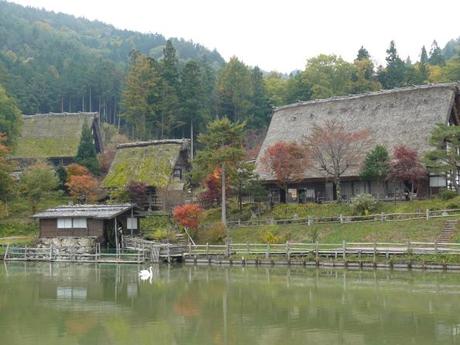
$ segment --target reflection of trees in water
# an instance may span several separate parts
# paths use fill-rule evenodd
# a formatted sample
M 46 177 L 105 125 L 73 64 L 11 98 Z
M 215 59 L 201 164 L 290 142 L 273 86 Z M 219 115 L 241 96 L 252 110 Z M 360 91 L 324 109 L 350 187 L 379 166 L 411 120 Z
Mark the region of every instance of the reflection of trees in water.
M 379 344 L 393 336 L 410 334 L 416 344 L 451 343 L 452 333 L 459 323 L 460 307 L 458 303 L 460 276 L 453 274 L 361 271 L 254 268 L 202 268 L 178 266 L 154 267 L 154 277 L 151 284 L 137 279 L 138 266 L 34 264 L 10 263 L 8 267 L 8 277 L 2 280 L 7 273 L 0 267 L 0 327 L 18 327 L 13 322 L 21 318 L 21 325 L 26 325 L 27 331 L 41 335 L 40 339 L 56 339 L 60 336 L 68 336 L 68 343 L 95 344 L 150 344 L 154 338 L 156 344 L 275 344 L 306 343 L 328 343 Z M 75 289 L 86 288 L 86 299 L 57 300 L 58 287 Z M 20 343 L 20 334 L 5 333 L 6 343 Z

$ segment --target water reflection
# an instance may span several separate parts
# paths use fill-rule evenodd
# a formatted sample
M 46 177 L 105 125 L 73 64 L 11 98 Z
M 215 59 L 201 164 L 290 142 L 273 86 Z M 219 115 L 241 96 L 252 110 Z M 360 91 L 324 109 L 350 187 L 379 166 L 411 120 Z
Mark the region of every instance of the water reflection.
M 460 344 L 460 273 L 426 272 L 318 270 L 277 268 L 232 268 L 169 266 L 152 266 L 153 276 L 151 283 L 139 281 L 138 271 L 143 268 L 134 265 L 56 264 L 11 263 L 0 266 L 0 329 L 5 330 L 2 335 L 2 344 L 181 344 L 352 344 Z

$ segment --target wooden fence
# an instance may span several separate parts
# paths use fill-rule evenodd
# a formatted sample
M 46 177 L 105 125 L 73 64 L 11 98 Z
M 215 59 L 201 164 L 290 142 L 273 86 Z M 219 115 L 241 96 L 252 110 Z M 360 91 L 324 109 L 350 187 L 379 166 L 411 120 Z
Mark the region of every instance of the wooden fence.
M 329 257 L 345 259 L 349 256 L 354 255 L 360 257 L 365 255 L 374 257 L 381 256 L 388 258 L 395 255 L 435 255 L 439 254 L 460 255 L 460 243 L 415 242 L 398 243 L 384 242 L 348 242 L 344 241 L 340 244 L 328 243 L 293 243 L 287 242 L 284 244 L 260 244 L 240 243 L 234 244 L 228 243 L 224 245 L 189 245 L 187 251 L 184 255 L 191 257 L 204 257 L 208 258 L 213 256 L 228 257 L 232 256 L 237 257 L 263 257 L 267 258 L 274 257 L 284 257 L 289 260 L 293 257 Z
M 228 221 L 227 224 L 230 227 L 240 227 L 261 226 L 285 224 L 303 224 L 309 226 L 316 224 L 345 223 L 374 222 L 408 221 L 411 220 L 429 220 L 435 218 L 453 217 L 460 216 L 460 209 L 431 210 L 427 209 L 425 212 L 405 213 L 384 213 L 361 216 L 340 215 L 323 217 L 318 217 L 312 216 L 304 218 L 276 219 L 252 219 L 248 221 Z

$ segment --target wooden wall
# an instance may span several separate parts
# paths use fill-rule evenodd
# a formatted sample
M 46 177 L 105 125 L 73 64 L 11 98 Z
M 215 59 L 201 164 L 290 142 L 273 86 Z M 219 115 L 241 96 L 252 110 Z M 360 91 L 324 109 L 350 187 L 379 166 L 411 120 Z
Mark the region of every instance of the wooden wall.
M 55 218 L 53 219 L 40 219 L 40 237 L 50 238 L 53 237 L 79 237 L 92 236 L 97 237 L 99 241 L 104 238 L 103 224 L 103 220 L 97 219 L 87 219 L 87 229 L 57 229 L 57 219 Z

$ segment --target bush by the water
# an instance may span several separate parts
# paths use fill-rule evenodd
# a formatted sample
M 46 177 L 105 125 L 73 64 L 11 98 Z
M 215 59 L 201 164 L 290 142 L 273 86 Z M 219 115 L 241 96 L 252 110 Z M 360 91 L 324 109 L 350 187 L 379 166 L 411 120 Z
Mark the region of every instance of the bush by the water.
M 272 231 L 266 230 L 262 232 L 262 233 L 260 236 L 260 240 L 264 243 L 269 244 L 273 244 L 282 243 L 283 241 L 283 239 L 279 236 L 275 234 Z
M 352 198 L 351 201 L 351 207 L 353 211 L 353 214 L 358 215 L 366 215 L 377 210 L 378 205 L 377 201 L 371 194 L 363 193 Z
M 452 190 L 447 189 L 443 189 L 443 190 L 439 192 L 439 197 L 440 199 L 445 201 L 448 200 L 455 198 L 457 196 L 458 196 L 457 192 Z

